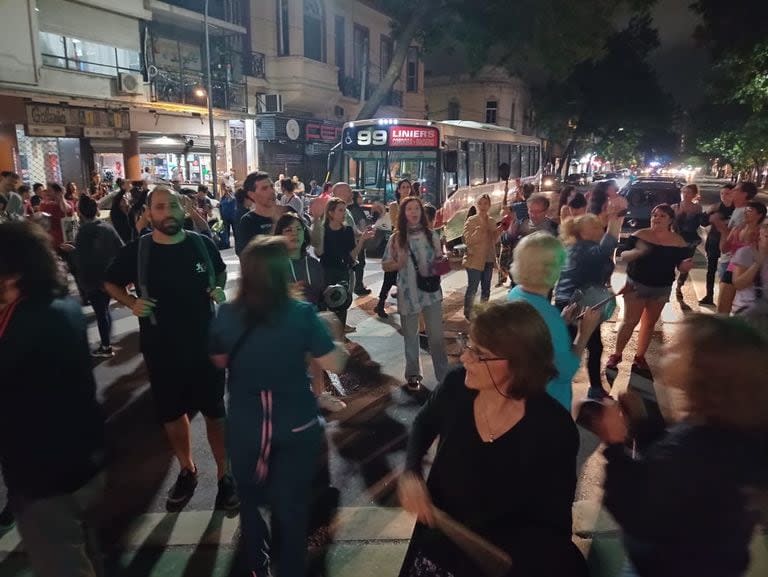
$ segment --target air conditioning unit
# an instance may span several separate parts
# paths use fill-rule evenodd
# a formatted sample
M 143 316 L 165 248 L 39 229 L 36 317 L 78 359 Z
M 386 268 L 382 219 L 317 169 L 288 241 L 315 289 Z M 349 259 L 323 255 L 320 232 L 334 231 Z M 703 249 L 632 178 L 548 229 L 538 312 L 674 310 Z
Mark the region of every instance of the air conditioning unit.
M 259 94 L 257 97 L 257 113 L 278 113 L 283 112 L 282 96 L 279 94 Z
M 118 82 L 119 92 L 123 94 L 143 94 L 143 80 L 141 74 L 137 73 L 120 73 L 119 75 Z

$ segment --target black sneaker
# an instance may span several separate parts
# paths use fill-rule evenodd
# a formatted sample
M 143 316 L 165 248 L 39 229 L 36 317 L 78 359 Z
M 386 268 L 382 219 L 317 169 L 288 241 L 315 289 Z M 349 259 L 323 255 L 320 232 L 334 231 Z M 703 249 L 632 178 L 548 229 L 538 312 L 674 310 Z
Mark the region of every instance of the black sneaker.
M 111 346 L 107 347 L 100 346 L 95 350 L 91 352 L 92 356 L 98 358 L 112 358 L 115 354 Z
M 188 501 L 194 494 L 197 484 L 197 473 L 185 468 L 181 470 L 175 483 L 168 494 L 167 505 L 176 505 Z
M 372 290 L 368 288 L 364 287 L 359 287 L 354 289 L 354 293 L 358 296 L 366 296 L 371 294 Z
M 10 507 L 7 503 L 4 509 L 0 513 L 0 532 L 4 533 L 12 529 L 16 524 L 14 516 L 10 509 Z
M 704 306 L 715 306 L 715 303 L 712 297 L 705 297 L 699 301 L 699 305 Z
M 236 491 L 236 486 L 233 478 L 229 474 L 225 474 L 218 482 L 218 492 L 216 497 L 215 506 L 217 510 L 233 511 L 239 509 L 240 505 L 240 501 Z
M 407 381 L 404 385 L 405 390 L 410 393 L 416 393 L 422 391 L 422 386 L 421 384 L 422 380 L 422 376 L 411 376 L 413 377 L 408 377 Z

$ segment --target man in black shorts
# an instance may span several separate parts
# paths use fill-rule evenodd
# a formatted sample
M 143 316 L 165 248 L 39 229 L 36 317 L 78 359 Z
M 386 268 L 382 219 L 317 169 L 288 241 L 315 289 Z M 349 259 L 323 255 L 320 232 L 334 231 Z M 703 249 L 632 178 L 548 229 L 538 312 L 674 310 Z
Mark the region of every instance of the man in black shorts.
M 228 473 L 224 436 L 224 372 L 213 367 L 207 352 L 208 328 L 213 312 L 213 302 L 223 302 L 226 298 L 223 291 L 226 279 L 226 267 L 211 239 L 183 230 L 184 212 L 178 195 L 166 187 L 157 187 L 148 195 L 146 205 L 153 232 L 123 247 L 107 272 L 105 287 L 110 296 L 133 311 L 140 323 L 141 348 L 146 364 L 157 411 L 181 468 L 178 478 L 168 496 L 168 507 L 180 507 L 190 499 L 197 485 L 197 470 L 192 458 L 189 415 L 199 410 L 205 417 L 209 443 L 217 465 L 219 483 L 216 508 L 231 510 L 240 506 L 232 478 Z M 138 298 L 129 294 L 125 288 L 132 284 L 136 287 Z

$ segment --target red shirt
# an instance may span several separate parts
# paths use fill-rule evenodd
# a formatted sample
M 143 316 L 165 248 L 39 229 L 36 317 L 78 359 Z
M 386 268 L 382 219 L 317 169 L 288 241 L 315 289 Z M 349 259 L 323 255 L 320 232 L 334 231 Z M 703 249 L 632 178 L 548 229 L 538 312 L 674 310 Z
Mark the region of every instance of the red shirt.
M 73 210 L 67 201 L 63 201 L 67 207 L 67 211 L 63 211 L 59 203 L 60 202 L 47 200 L 40 203 L 40 211 L 50 215 L 50 235 L 52 239 L 54 249 L 58 249 L 63 242 L 62 219 L 73 215 Z

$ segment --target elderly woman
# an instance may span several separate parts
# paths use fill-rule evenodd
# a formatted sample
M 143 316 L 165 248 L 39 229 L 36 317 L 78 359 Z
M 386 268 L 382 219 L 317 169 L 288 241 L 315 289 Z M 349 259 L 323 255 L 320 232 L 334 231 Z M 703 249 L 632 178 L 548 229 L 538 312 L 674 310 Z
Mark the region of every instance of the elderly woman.
M 572 523 L 571 512 L 576 483 L 576 459 L 579 442 L 576 426 L 563 408 L 545 392 L 546 383 L 556 372 L 549 329 L 534 308 L 525 302 L 487 304 L 472 320 L 469 339 L 460 358 L 464 366 L 453 370 L 432 394 L 415 419 L 407 449 L 406 472 L 401 479 L 399 492 L 402 506 L 419 518 L 399 576 L 406 577 L 436 576 L 475 577 L 486 573 L 435 526 L 435 507 L 443 511 L 459 523 L 510 555 L 515 577 L 585 576 L 585 562 L 571 540 Z M 422 460 L 437 436 L 440 440 L 427 482 L 423 480 Z
M 566 322 L 559 310 L 551 304 L 549 296 L 557 282 L 566 259 L 566 252 L 561 242 L 556 238 L 545 232 L 536 232 L 522 239 L 515 250 L 512 268 L 512 278 L 517 285 L 508 292 L 509 301 L 524 300 L 531 304 L 543 318 L 549 330 L 554 349 L 554 360 L 557 371 L 550 380 L 547 386 L 547 392 L 557 400 L 570 412 L 572 402 L 572 379 L 580 364 L 580 359 L 592 333 L 599 324 L 601 315 L 599 310 L 587 310 L 578 325 L 575 339 L 571 339 Z M 570 316 L 573 307 L 569 307 L 563 314 Z
M 739 319 L 707 315 L 692 315 L 683 319 L 682 326 L 661 354 L 663 379 L 666 385 L 678 389 L 683 402 L 679 412 L 685 415 L 640 459 L 633 459 L 624 447 L 628 428 L 616 405 L 605 406 L 596 424 L 596 430 L 606 445 L 605 505 L 623 529 L 625 548 L 632 566 L 625 574 L 643 577 L 668 577 L 686 575 L 701 577 L 737 577 L 745 574 L 750 560 L 749 546 L 758 517 L 751 496 L 768 491 L 768 380 L 768 341 Z

